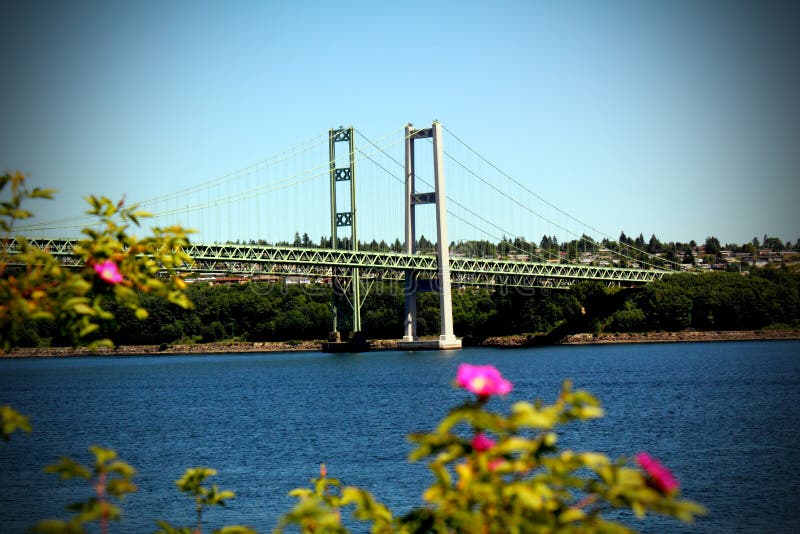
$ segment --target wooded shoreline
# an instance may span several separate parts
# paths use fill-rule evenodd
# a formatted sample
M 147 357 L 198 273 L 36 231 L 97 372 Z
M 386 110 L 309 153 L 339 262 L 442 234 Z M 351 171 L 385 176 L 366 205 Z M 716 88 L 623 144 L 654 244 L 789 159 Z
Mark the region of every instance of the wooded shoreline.
M 581 333 L 568 335 L 553 343 L 543 343 L 533 336 L 525 335 L 490 337 L 472 346 L 510 349 L 535 346 L 558 345 L 615 344 L 648 343 L 699 342 L 777 340 L 800 339 L 800 328 L 780 330 L 710 331 L 651 332 L 635 333 Z M 54 347 L 16 348 L 0 356 L 1 358 L 52 357 L 87 356 L 95 355 L 104 356 L 166 355 L 245 353 L 306 351 L 307 352 L 321 351 L 322 340 L 294 342 L 226 342 L 164 345 L 134 345 L 118 346 L 111 349 L 102 348 L 93 352 L 85 347 Z M 371 340 L 371 350 L 396 350 L 396 340 Z

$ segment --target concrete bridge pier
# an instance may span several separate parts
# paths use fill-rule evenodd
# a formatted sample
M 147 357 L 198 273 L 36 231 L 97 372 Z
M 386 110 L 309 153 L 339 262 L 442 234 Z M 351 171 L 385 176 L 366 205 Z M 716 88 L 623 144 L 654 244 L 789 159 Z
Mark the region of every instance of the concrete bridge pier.
M 437 228 L 438 287 L 440 298 L 440 324 L 441 332 L 438 340 L 420 340 L 417 336 L 417 311 L 416 307 L 417 273 L 411 269 L 405 272 L 404 336 L 397 344 L 398 350 L 447 349 L 462 349 L 462 341 L 454 336 L 453 328 L 449 249 L 449 242 L 447 236 L 446 201 L 442 136 L 442 128 L 440 123 L 434 122 L 431 128 L 417 130 L 409 123 L 405 130 L 405 254 L 415 254 L 415 206 L 421 204 L 435 204 Z M 415 188 L 414 140 L 432 137 L 433 145 L 435 191 L 427 193 L 416 193 Z

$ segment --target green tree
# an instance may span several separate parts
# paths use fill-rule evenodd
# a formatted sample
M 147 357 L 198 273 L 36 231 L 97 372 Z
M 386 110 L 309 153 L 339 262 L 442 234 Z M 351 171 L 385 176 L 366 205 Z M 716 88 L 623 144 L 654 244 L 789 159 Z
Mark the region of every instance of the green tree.
M 775 252 L 779 252 L 785 250 L 785 245 L 780 238 L 774 237 L 767 237 L 765 234 L 765 238 L 763 244 L 763 248 L 771 250 Z
M 426 292 L 418 295 L 417 299 L 418 327 L 418 334 L 421 336 L 438 335 L 440 331 L 440 321 L 439 298 L 437 293 L 431 292 Z
M 654 330 L 662 330 L 673 331 L 685 329 L 691 324 L 692 300 L 679 288 L 672 285 L 650 284 L 644 288 L 637 301 L 647 320 L 649 327 Z
M 655 254 L 662 251 L 662 245 L 660 241 L 656 237 L 654 234 L 652 234 L 647 244 L 646 251 L 651 254 Z
M 399 284 L 376 282 L 366 299 L 362 308 L 362 330 L 368 338 L 379 339 L 393 338 L 398 336 L 401 331 L 403 322 L 403 303 L 402 288 Z
M 490 336 L 493 319 L 497 312 L 496 306 L 487 290 L 483 289 L 461 291 L 453 293 L 453 313 L 454 329 L 457 335 L 462 336 L 465 344 Z
M 613 332 L 633 332 L 640 331 L 646 328 L 647 324 L 647 320 L 644 312 L 630 301 L 626 301 L 624 309 L 618 310 L 612 313 L 609 319 L 609 323 L 605 330 Z
M 433 253 L 435 250 L 435 243 L 429 241 L 423 234 L 419 239 L 417 243 L 417 252 L 425 254 Z
M 719 239 L 713 236 L 708 236 L 705 241 L 705 254 L 709 255 L 713 255 L 718 258 L 722 249 L 720 244 Z
M 687 263 L 690 265 L 694 265 L 694 254 L 692 254 L 692 247 L 687 246 L 683 253 L 683 263 Z

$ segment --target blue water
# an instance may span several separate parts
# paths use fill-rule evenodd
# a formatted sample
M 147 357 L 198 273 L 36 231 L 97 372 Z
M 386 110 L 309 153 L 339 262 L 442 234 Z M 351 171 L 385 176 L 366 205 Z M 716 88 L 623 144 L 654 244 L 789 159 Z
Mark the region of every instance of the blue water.
M 194 521 L 193 503 L 173 486 L 186 467 L 204 465 L 220 471 L 212 481 L 238 494 L 227 507 L 205 514 L 207 532 L 226 524 L 246 524 L 267 533 L 294 501 L 285 494 L 316 476 L 320 462 L 326 463 L 331 476 L 368 489 L 397 512 L 421 503 L 419 494 L 431 479 L 424 465 L 405 462 L 411 447 L 405 437 L 409 432 L 428 429 L 466 393 L 450 387 L 459 362 L 495 364 L 515 385 L 511 396 L 491 402 L 499 410 L 518 400 L 537 398 L 553 401 L 565 377 L 602 399 L 607 415 L 603 420 L 573 425 L 564 433 L 562 444 L 576 449 L 604 451 L 614 457 L 646 450 L 667 464 L 682 483 L 683 496 L 705 504 L 711 513 L 691 526 L 672 520 L 622 518 L 643 532 L 796 532 L 796 513 L 800 504 L 800 341 L 777 341 L 769 342 L 575 346 L 517 350 L 469 349 L 457 352 L 382 352 L 359 355 L 328 355 L 316 353 L 0 360 L 0 404 L 10 404 L 30 417 L 35 431 L 0 445 L 0 532 L 22 532 L 41 518 L 67 516 L 64 505 L 88 497 L 88 488 L 78 481 L 62 482 L 40 470 L 63 454 L 88 463 L 90 443 L 112 448 L 138 469 L 139 490 L 123 502 L 123 520 L 111 529 L 120 533 L 153 532 L 156 518 L 187 525 Z

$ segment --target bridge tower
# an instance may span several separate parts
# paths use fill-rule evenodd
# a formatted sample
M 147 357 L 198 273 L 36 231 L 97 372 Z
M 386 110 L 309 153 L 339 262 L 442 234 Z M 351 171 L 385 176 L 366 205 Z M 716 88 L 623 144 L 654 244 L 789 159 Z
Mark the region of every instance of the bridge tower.
M 438 341 L 420 341 L 417 335 L 416 291 L 420 289 L 420 283 L 413 269 L 405 272 L 404 336 L 398 343 L 398 349 L 410 350 L 427 348 L 432 349 L 459 349 L 463 346 L 461 340 L 456 338 L 453 331 L 449 249 L 447 233 L 446 202 L 442 134 L 441 124 L 434 120 L 431 128 L 423 129 L 414 129 L 412 124 L 407 125 L 405 131 L 405 254 L 415 254 L 416 233 L 415 222 L 415 209 L 418 204 L 435 204 L 436 214 L 437 236 L 438 287 L 440 298 L 440 325 L 441 331 Z M 415 174 L 414 141 L 432 137 L 435 192 L 417 193 L 415 187 Z
M 350 226 L 350 249 L 355 252 L 358 248 L 356 206 L 356 184 L 355 161 L 354 128 L 329 129 L 330 196 L 331 214 L 331 249 L 341 249 L 337 233 L 338 228 Z M 361 304 L 359 268 L 353 267 L 349 276 L 334 276 L 332 281 L 334 285 L 332 341 L 340 341 L 339 321 L 341 317 L 346 326 L 355 334 L 361 331 Z M 343 207 L 341 212 L 337 200 L 338 184 L 349 181 L 349 206 Z M 336 150 L 337 144 L 347 143 L 349 157 L 347 166 L 337 166 Z M 345 317 L 342 309 L 346 304 L 342 301 L 346 301 L 353 313 L 349 318 Z

